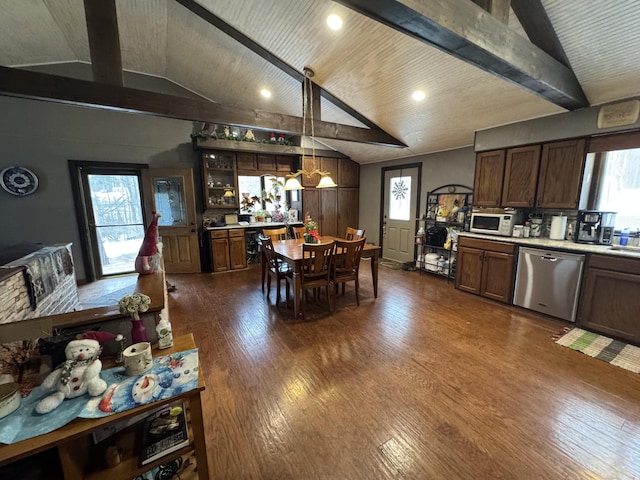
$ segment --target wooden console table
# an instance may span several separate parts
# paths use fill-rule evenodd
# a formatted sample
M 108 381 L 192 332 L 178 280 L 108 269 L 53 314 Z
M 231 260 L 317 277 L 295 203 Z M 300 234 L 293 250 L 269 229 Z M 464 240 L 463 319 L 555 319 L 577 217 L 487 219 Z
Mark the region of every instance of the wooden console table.
M 201 400 L 201 393 L 205 387 L 201 369 L 197 388 L 172 397 L 144 405 L 119 413 L 96 419 L 77 418 L 68 424 L 52 432 L 9 445 L 0 445 L 0 467 L 20 459 L 51 448 L 57 448 L 65 479 L 118 480 L 129 480 L 163 463 L 189 453 L 193 452 L 196 458 L 198 474 L 201 479 L 209 479 Z M 190 442 L 188 446 L 141 467 L 137 447 L 135 427 L 125 429 L 115 434 L 109 445 L 116 444 L 121 450 L 121 463 L 111 468 L 105 467 L 104 450 L 107 445 L 94 445 L 91 434 L 94 430 L 146 412 L 150 413 L 163 405 L 175 403 L 183 400 L 188 406 Z M 174 346 L 168 349 L 154 351 L 154 355 L 160 356 L 167 355 L 196 348 L 193 335 L 189 334 L 174 339 Z

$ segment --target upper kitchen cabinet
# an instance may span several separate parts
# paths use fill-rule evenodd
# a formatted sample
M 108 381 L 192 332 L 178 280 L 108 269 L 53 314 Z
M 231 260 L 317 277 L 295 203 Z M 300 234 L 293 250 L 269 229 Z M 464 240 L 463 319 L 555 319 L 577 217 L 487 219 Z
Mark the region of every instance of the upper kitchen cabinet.
M 491 207 L 500 207 L 502 198 L 503 180 L 505 164 L 505 150 L 494 150 L 496 151 L 481 152 L 476 155 L 476 164 L 474 184 L 474 206 Z
M 302 169 L 308 172 L 310 172 L 316 169 L 323 171 L 329 172 L 334 181 L 337 181 L 337 173 L 338 159 L 336 158 L 322 157 L 312 157 L 306 156 L 302 158 Z M 308 176 L 304 174 L 300 176 L 300 180 L 303 187 L 315 187 L 320 182 L 320 175 L 316 173 L 312 175 Z
M 202 150 L 204 186 L 204 194 L 205 208 L 226 208 L 233 209 L 238 208 L 237 197 L 235 193 L 237 183 L 236 164 L 235 154 L 232 152 Z
M 337 179 L 334 179 L 340 187 L 348 187 L 359 188 L 359 164 L 349 159 L 339 159 L 337 162 L 338 166 Z
M 569 140 L 543 144 L 538 181 L 538 189 L 536 199 L 536 206 L 543 208 L 577 209 L 579 204 L 579 198 L 585 160 L 585 139 L 580 139 Z
M 502 192 L 502 206 L 520 208 L 534 206 L 540 159 L 541 145 L 532 145 L 530 146 L 520 147 L 507 150 L 506 155 L 505 171 Z

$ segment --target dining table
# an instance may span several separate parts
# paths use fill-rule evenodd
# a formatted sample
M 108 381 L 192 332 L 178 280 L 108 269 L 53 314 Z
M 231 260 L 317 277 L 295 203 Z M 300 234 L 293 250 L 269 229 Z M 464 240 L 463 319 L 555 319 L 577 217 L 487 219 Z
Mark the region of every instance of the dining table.
M 303 249 L 304 239 L 274 240 L 273 245 L 276 256 L 279 260 L 289 265 L 292 271 L 292 275 L 294 287 L 293 303 L 294 311 L 294 318 L 297 319 L 300 313 L 301 298 L 301 281 L 303 258 Z M 365 244 L 362 251 L 361 258 L 371 258 L 371 272 L 374 296 L 376 299 L 378 295 L 378 262 L 380 254 L 380 246 L 369 244 Z M 326 243 L 345 239 L 331 236 L 321 236 L 318 243 Z M 263 284 L 266 271 L 266 266 L 263 256 L 262 268 Z

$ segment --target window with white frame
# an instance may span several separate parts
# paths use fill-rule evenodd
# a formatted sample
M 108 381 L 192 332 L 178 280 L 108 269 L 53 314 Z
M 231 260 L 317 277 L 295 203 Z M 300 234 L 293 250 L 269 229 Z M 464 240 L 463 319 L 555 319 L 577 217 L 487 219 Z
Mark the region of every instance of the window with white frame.
M 640 148 L 611 151 L 604 153 L 602 174 L 599 189 L 597 209 L 603 211 L 610 211 L 617 212 L 615 229 L 620 230 L 628 228 L 634 231 L 640 228 Z

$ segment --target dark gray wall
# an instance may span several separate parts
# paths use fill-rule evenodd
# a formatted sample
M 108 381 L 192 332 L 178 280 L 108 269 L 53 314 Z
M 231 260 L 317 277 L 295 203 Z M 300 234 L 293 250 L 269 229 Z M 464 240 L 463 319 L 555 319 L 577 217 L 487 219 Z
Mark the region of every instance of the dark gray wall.
M 426 200 L 427 192 L 443 185 L 450 184 L 460 184 L 473 188 L 473 183 L 475 168 L 475 154 L 472 146 L 464 148 L 424 155 L 415 156 L 391 161 L 372 164 L 365 164 L 360 166 L 359 217 L 359 227 L 366 229 L 367 242 L 379 244 L 379 240 L 381 201 L 382 168 L 417 163 L 422 163 L 421 191 L 419 195 L 419 213 L 424 214 L 426 207 Z
M 48 244 L 72 242 L 78 280 L 85 278 L 80 247 L 80 235 L 76 220 L 67 161 L 72 160 L 141 163 L 154 167 L 196 168 L 199 158 L 191 147 L 190 135 L 194 129 L 192 122 L 122 113 L 0 96 L 0 170 L 13 165 L 28 167 L 39 176 L 40 188 L 30 196 L 18 197 L 0 190 L 0 248 L 26 241 Z M 196 187 L 200 179 L 195 178 Z

